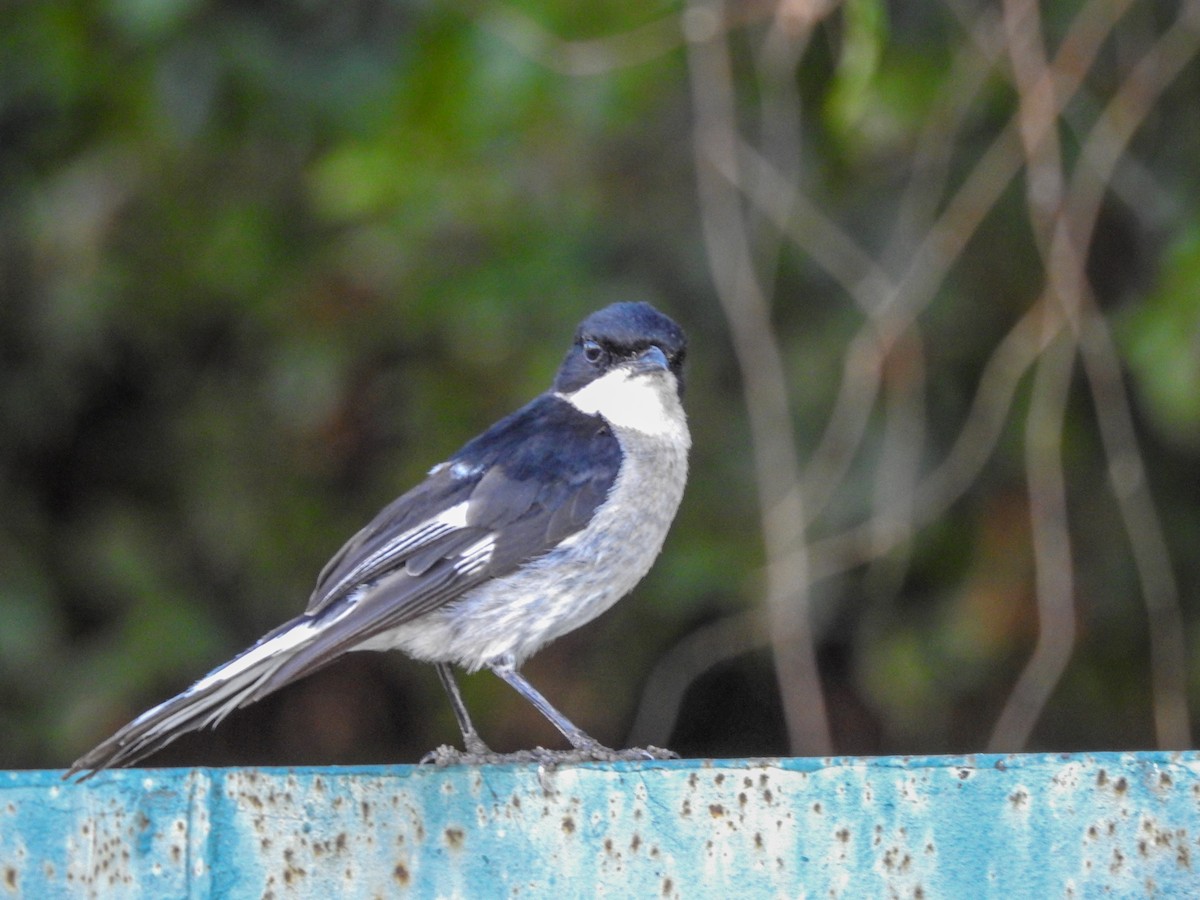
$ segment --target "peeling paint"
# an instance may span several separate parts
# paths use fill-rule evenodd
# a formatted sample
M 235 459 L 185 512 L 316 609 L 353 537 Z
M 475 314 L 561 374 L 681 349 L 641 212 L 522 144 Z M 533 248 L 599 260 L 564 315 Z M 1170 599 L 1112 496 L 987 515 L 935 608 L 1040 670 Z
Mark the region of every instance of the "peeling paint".
M 287 896 L 395 897 L 552 896 L 590 895 L 679 897 L 744 895 L 853 897 L 1190 896 L 1200 879 L 1200 753 L 1171 753 L 806 760 L 655 761 L 560 767 L 382 767 L 288 770 L 149 770 L 106 772 L 83 784 L 62 784 L 56 772 L 0 772 L 0 898 L 72 896 L 134 897 Z

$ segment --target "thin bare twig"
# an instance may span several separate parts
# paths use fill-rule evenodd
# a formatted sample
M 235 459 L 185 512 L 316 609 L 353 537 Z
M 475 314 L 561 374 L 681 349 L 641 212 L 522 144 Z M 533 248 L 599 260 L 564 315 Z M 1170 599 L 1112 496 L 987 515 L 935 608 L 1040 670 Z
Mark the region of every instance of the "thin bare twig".
M 1038 632 L 1033 652 L 1014 686 L 995 725 L 987 747 L 991 753 L 1024 749 L 1035 725 L 1073 655 L 1077 631 L 1074 603 L 1074 584 L 1070 537 L 1067 520 L 1065 479 L 1062 463 L 1062 430 L 1077 345 L 1060 326 L 1058 336 L 1039 361 L 1026 428 L 1026 467 L 1035 567 Z
M 1035 645 L 993 729 L 988 750 L 1022 750 L 1073 655 L 1076 637 L 1070 530 L 1067 521 L 1065 477 L 1062 470 L 1061 445 L 1068 393 L 1076 350 L 1074 329 L 1060 333 L 1039 361 L 1026 429 L 1026 474 L 1034 555 L 1038 629 Z M 1048 302 L 1059 306 L 1067 320 L 1075 319 L 1082 300 L 1082 260 L 1075 254 L 1056 253 L 1055 232 L 1063 204 L 1064 174 L 1057 132 L 1058 110 L 1054 93 L 1055 81 L 1044 52 L 1039 9 L 1036 0 L 1004 0 L 1003 13 L 1009 56 L 1018 97 L 1018 123 L 1026 164 L 1026 200 L 1031 228 L 1046 271 Z M 1054 320 L 1050 326 L 1061 331 L 1061 320 Z
M 1106 323 L 1089 295 L 1082 322 L 1081 350 L 1109 464 L 1109 475 L 1134 556 L 1149 619 L 1156 734 L 1160 748 L 1190 747 L 1191 725 L 1187 702 L 1187 655 L 1177 587 L 1157 511 L 1150 495 L 1117 354 Z M 1193 0 L 1181 7 L 1178 17 L 1159 37 L 1120 86 L 1083 145 L 1066 213 L 1077 241 L 1090 239 L 1105 188 L 1134 133 L 1167 87 L 1200 51 L 1200 2 Z
M 800 486 L 798 457 L 792 433 L 787 382 L 764 294 L 756 278 L 745 218 L 738 193 L 719 172 L 736 168 L 736 126 L 731 68 L 719 4 L 694 0 L 685 13 L 688 32 L 688 67 L 696 121 L 694 143 L 702 224 L 710 269 L 725 314 L 742 375 L 751 434 L 766 556 L 766 604 L 771 623 L 771 637 L 791 750 L 806 755 L 828 755 L 833 747 L 816 662 L 815 641 L 810 622 L 808 560 L 803 531 L 806 520 Z

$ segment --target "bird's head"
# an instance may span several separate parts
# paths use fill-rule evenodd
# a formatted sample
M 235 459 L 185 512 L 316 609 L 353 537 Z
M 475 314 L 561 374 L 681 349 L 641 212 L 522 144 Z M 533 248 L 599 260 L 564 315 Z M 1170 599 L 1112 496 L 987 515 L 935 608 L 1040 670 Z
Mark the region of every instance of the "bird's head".
M 654 433 L 685 427 L 681 402 L 684 390 L 683 364 L 686 354 L 686 339 L 682 330 L 674 321 L 644 302 L 625 302 L 611 305 L 588 316 L 581 324 L 555 379 L 553 391 L 586 413 L 601 416 L 614 426 Z

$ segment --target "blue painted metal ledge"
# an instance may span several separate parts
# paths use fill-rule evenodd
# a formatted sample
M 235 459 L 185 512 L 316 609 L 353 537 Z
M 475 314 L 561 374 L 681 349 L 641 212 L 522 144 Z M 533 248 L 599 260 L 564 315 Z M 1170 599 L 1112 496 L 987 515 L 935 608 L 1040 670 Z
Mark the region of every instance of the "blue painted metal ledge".
M 879 758 L 712 760 L 603 764 L 541 769 L 537 766 L 127 770 L 106 772 L 83 784 L 66 783 L 53 771 L 0 771 L 0 896 L 173 898 L 194 897 L 796 897 L 1200 897 L 1200 753 L 1166 753 Z

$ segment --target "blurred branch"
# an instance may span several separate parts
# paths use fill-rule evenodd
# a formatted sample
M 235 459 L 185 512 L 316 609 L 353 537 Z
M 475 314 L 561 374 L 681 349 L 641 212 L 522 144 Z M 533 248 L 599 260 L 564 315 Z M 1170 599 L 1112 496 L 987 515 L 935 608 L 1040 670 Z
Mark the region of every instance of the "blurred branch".
M 683 42 L 681 17 L 676 14 L 665 16 L 628 31 L 588 40 L 565 40 L 554 34 L 528 15 L 510 6 L 494 3 L 476 18 L 479 26 L 501 38 L 524 57 L 562 75 L 577 77 L 593 76 L 648 62 L 680 47 Z
M 908 269 L 873 322 L 881 343 L 903 331 L 930 301 L 976 228 L 1020 170 L 1023 156 L 1015 118 L 992 140 L 913 255 Z M 967 489 L 998 438 L 1019 379 L 1035 360 L 1044 342 L 1039 322 L 1045 313 L 1038 305 L 1017 324 L 993 354 L 985 368 L 968 420 L 945 461 L 921 483 L 917 493 L 915 525 L 927 524 Z M 1051 68 L 1054 80 L 1052 112 L 1059 116 L 1078 89 L 1105 37 L 1127 4 L 1127 0 L 1096 0 L 1082 8 L 1070 25 Z M 889 546 L 871 540 L 871 523 L 825 539 L 811 548 L 814 581 L 837 573 L 871 558 L 871 547 L 885 553 Z M 995 52 L 993 20 L 983 13 L 978 22 L 968 17 L 957 0 L 944 0 L 964 24 L 976 45 L 986 55 Z M 988 409 L 985 402 L 1004 402 L 1001 408 Z
M 695 24 L 692 10 L 667 15 L 631 29 L 592 39 L 569 40 L 561 38 L 528 15 L 512 6 L 498 3 L 488 5 L 476 18 L 477 24 L 506 42 L 524 57 L 550 70 L 569 77 L 597 76 L 651 61 L 684 46 L 689 31 Z M 737 3 L 732 12 L 721 9 L 701 13 L 702 29 L 712 27 L 723 33 L 757 21 L 773 19 L 777 28 L 793 30 L 824 15 L 817 7 L 833 6 L 820 0 L 794 0 L 778 3 L 766 0 Z
M 878 463 L 875 472 L 872 508 L 876 513 L 871 516 L 872 542 L 889 549 L 876 551 L 866 579 L 870 594 L 879 599 L 885 599 L 899 592 L 908 569 L 910 545 L 915 531 L 916 492 L 927 432 L 925 404 L 926 372 L 925 355 L 920 336 L 915 328 L 901 337 L 888 359 L 884 379 L 884 422 Z
M 993 729 L 989 751 L 1022 750 L 1073 654 L 1076 636 L 1071 548 L 1061 450 L 1066 407 L 1076 348 L 1073 331 L 1061 334 L 1049 347 L 1038 365 L 1026 430 L 1026 473 L 1034 557 L 1038 628 L 1034 649 L 1018 679 Z M 1054 95 L 1054 80 L 1044 52 L 1039 9 L 1036 0 L 1004 0 L 1003 11 L 1008 51 L 1018 96 L 1018 125 L 1026 161 L 1026 200 L 1032 232 L 1046 271 L 1048 300 L 1061 308 L 1066 319 L 1077 319 L 1084 282 L 1082 254 L 1056 251 L 1064 245 L 1053 238 L 1063 203 L 1064 178 L 1057 132 L 1058 111 Z M 1051 325 L 1061 332 L 1061 321 Z
M 945 195 L 957 136 L 964 127 L 989 77 L 1002 57 L 1005 44 L 1002 23 L 993 9 L 984 6 L 972 20 L 965 12 L 963 17 L 974 39 L 958 44 L 949 73 L 918 137 L 913 151 L 912 174 L 900 202 L 895 225 L 883 254 L 883 265 L 889 271 L 899 271 L 936 218 L 938 207 Z
M 1022 671 L 996 723 L 988 745 L 989 752 L 1015 751 L 1024 748 L 1040 715 L 1067 666 L 1074 651 L 1076 631 L 1070 533 L 1068 529 L 1065 481 L 1062 464 L 1062 434 L 1076 346 L 1060 328 L 1058 337 L 1041 357 L 1034 382 L 1032 399 L 1026 427 L 1026 463 L 1035 566 L 1038 631 L 1034 651 Z
M 1007 0 L 1005 9 L 1014 74 L 1020 98 L 1022 136 L 1028 162 L 1028 192 L 1031 221 L 1046 265 L 1048 284 L 1064 311 L 1080 344 L 1123 521 L 1131 540 L 1150 622 L 1156 732 L 1160 747 L 1187 747 L 1191 732 L 1186 700 L 1186 657 L 1177 590 L 1156 511 L 1145 484 L 1144 470 L 1121 380 L 1119 358 L 1088 287 L 1084 265 L 1101 202 L 1128 141 L 1168 83 L 1197 52 L 1196 5 L 1188 6 L 1125 80 L 1085 142 L 1068 197 L 1064 198 L 1061 159 L 1055 129 L 1059 114 L 1052 96 L 1053 79 L 1042 55 L 1037 5 L 1027 0 Z M 1047 451 L 1039 456 L 1047 472 L 1032 469 L 1037 459 L 1031 454 L 1029 472 L 1038 576 L 1039 636 L 1035 651 L 994 731 L 992 749 L 1008 748 L 1027 737 L 1054 684 L 1037 682 L 1059 677 L 1068 660 L 1074 630 L 1063 564 L 1069 577 L 1069 535 L 1056 524 L 1061 460 Z M 1078 30 L 1098 44 L 1101 30 Z M 1049 431 L 1050 423 L 1042 419 L 1038 428 Z M 1054 406 L 1047 400 L 1047 418 Z
M 1187 703 L 1187 668 L 1185 639 L 1177 585 L 1157 512 L 1149 491 L 1119 361 L 1106 322 L 1089 296 L 1082 324 L 1081 349 L 1109 463 L 1109 475 L 1134 556 L 1149 620 L 1156 735 L 1160 748 L 1177 748 L 1191 746 L 1191 726 Z M 1200 2 L 1192 0 L 1181 7 L 1178 17 L 1159 37 L 1121 85 L 1084 143 L 1065 213 L 1079 241 L 1092 233 L 1105 189 L 1130 140 L 1166 88 L 1200 51 Z
M 747 227 L 738 191 L 720 173 L 736 171 L 737 146 L 732 75 L 720 4 L 697 0 L 688 6 L 688 63 L 695 119 L 694 145 L 703 232 L 716 291 L 726 317 L 742 376 L 750 427 L 766 557 L 766 605 L 771 624 L 770 631 L 791 751 L 802 755 L 828 755 L 832 745 L 816 661 L 815 640 L 810 621 L 808 560 L 804 537 L 805 515 L 789 405 L 787 381 L 770 319 L 769 302 L 756 276 Z
M 754 191 L 754 204 L 838 279 L 869 317 L 847 352 L 844 375 L 833 413 L 803 479 L 809 520 L 841 482 L 860 443 L 879 392 L 884 361 L 893 346 L 930 302 L 980 223 L 1019 170 L 1022 156 L 1014 122 L 1010 122 L 983 154 L 910 257 L 909 266 L 898 282 L 892 282 L 848 236 L 832 223 L 783 175 L 772 171 L 771 164 L 743 142 L 737 144 L 741 167 L 731 154 L 710 154 L 708 161 L 731 184 Z M 1005 411 L 1020 377 L 1034 358 L 1022 353 L 1031 344 L 1021 339 L 1027 327 L 1018 326 L 989 362 L 971 417 L 948 459 L 958 470 L 942 466 L 914 494 L 918 503 L 906 510 L 879 509 L 863 527 L 823 542 L 808 551 L 820 560 L 808 575 L 816 580 L 888 551 L 954 498 L 943 494 L 947 485 L 964 491 L 990 453 L 1005 417 L 980 407 L 979 398 L 1005 399 Z M 984 17 L 981 29 L 993 60 L 997 45 Z M 739 178 L 748 161 L 755 178 Z M 1065 80 L 1072 89 L 1079 85 L 1079 76 Z M 1078 40 L 1071 50 L 1078 54 L 1085 49 Z
M 988 459 L 1002 430 L 1020 381 L 1042 352 L 1042 319 L 1049 314 L 1040 303 L 1026 313 L 1000 343 L 986 364 L 965 422 L 947 456 L 917 487 L 911 518 L 913 528 L 920 528 L 932 522 L 966 491 Z M 907 533 L 885 533 L 875 520 L 892 518 L 888 512 L 881 512 L 867 522 L 810 545 L 811 572 L 814 582 L 843 572 L 891 550 Z

